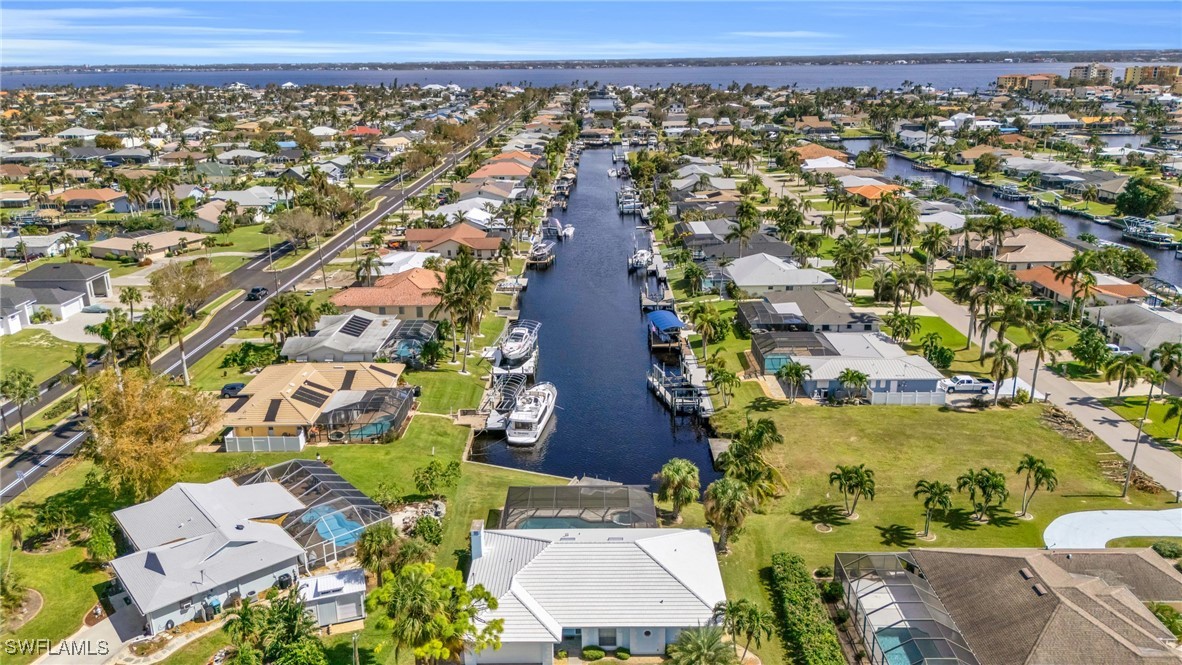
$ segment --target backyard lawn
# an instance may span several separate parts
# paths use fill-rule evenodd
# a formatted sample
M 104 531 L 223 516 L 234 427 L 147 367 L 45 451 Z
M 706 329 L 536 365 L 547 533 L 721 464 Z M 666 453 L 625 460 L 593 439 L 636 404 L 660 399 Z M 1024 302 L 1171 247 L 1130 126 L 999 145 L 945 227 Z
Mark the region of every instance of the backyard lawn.
M 921 340 L 928 334 L 934 332 L 939 334 L 945 346 L 953 350 L 956 358 L 945 373 L 951 375 L 965 374 L 977 376 L 987 375 L 987 368 L 979 362 L 980 348 L 975 344 L 966 349 L 966 337 L 942 318 L 934 316 L 919 316 L 920 330 L 901 346 L 909 353 L 922 356 Z
M 1176 435 L 1181 421 L 1178 417 L 1167 421 L 1166 416 L 1169 406 L 1156 398 L 1149 410 L 1148 420 L 1145 426 L 1145 431 L 1149 436 L 1164 442 L 1172 442 L 1172 448 L 1182 455 L 1182 448 L 1179 444 Z M 1101 400 L 1105 405 L 1133 424 L 1136 425 L 1145 414 L 1146 396 L 1127 396 L 1118 398 L 1109 398 Z
M 61 340 L 45 330 L 29 328 L 12 335 L 0 336 L 0 365 L 6 370 L 17 367 L 26 369 L 33 373 L 34 379 L 39 383 L 52 377 L 66 368 L 65 362 L 73 359 L 77 343 Z M 95 344 L 84 345 L 88 351 L 94 351 Z
M 941 547 L 1042 547 L 1042 532 L 1054 517 L 1072 511 L 1137 507 L 1168 507 L 1169 496 L 1133 492 L 1128 502 L 1120 499 L 1120 485 L 1102 475 L 1097 462 L 1114 458 L 1103 444 L 1069 440 L 1041 424 L 1042 406 L 960 413 L 942 408 L 881 406 L 827 407 L 795 405 L 766 398 L 755 383 L 744 382 L 731 405 L 712 420 L 720 433 L 736 430 L 747 416 L 772 419 L 786 440 L 769 451 L 769 460 L 781 471 L 787 484 L 782 497 L 769 504 L 764 513 L 751 516 L 732 545 L 732 554 L 722 559 L 723 578 L 730 598 L 749 598 L 766 606 L 765 581 L 771 554 L 784 550 L 802 555 L 810 567 L 831 565 L 835 552 L 896 550 L 917 545 Z M 971 522 L 968 497 L 955 493 L 953 510 L 933 517 L 934 542 L 917 541 L 915 533 L 922 529 L 924 516 L 920 503 L 911 496 L 917 479 L 939 480 L 955 486 L 957 476 L 969 468 L 989 467 L 1006 473 L 1011 497 L 984 525 Z M 841 494 L 826 479 L 836 464 L 864 464 L 876 472 L 877 494 L 873 501 L 861 500 L 856 522 L 843 518 Z M 1012 515 L 1021 498 L 1022 480 L 1014 471 L 1021 456 L 1027 453 L 1043 458 L 1056 470 L 1061 485 L 1055 493 L 1039 492 L 1032 504 L 1033 521 L 1019 520 Z M 758 651 L 766 665 L 785 663 L 778 640 Z M 686 509 L 686 526 L 705 526 L 700 504 Z M 814 524 L 832 525 L 832 533 L 818 533 Z
M 466 376 L 458 373 L 458 368 L 443 364 L 440 369 L 417 371 L 407 371 L 402 377 L 407 383 L 423 387 L 420 399 L 420 410 L 431 413 L 446 414 L 461 409 L 469 409 L 478 407 L 486 383 L 473 373 Z M 469 358 L 470 369 L 474 367 L 476 359 Z

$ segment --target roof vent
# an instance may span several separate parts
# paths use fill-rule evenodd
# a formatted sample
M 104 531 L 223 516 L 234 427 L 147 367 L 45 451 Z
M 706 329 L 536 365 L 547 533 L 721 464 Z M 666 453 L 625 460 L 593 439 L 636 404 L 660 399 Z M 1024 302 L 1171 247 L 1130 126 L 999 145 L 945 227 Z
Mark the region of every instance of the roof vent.
M 1028 568 L 1024 567 L 1019 570 L 1019 572 L 1024 579 L 1028 580 L 1033 578 L 1033 572 Z
M 1044 585 L 1040 583 L 1036 583 L 1032 587 L 1035 593 L 1040 597 L 1046 595 L 1048 591 Z
M 237 524 L 235 527 L 235 529 L 241 531 L 245 529 L 244 525 L 242 524 Z
M 610 542 L 623 542 L 625 538 L 617 536 L 616 536 L 614 537 L 608 537 L 607 541 Z

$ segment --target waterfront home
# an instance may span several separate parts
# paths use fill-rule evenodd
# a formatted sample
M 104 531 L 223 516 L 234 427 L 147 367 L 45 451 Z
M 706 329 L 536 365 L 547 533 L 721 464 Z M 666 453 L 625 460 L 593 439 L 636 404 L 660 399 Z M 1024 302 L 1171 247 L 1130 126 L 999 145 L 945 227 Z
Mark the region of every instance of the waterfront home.
M 21 259 L 25 255 L 32 257 L 55 257 L 61 255 L 66 248 L 72 246 L 78 237 L 76 233 L 64 232 L 56 232 L 48 235 L 16 235 L 0 238 L 0 256 L 13 259 Z M 22 242 L 24 246 L 23 251 L 19 248 Z
M 1152 307 L 1144 303 L 1127 303 L 1084 308 L 1084 313 L 1088 321 L 1100 327 L 1111 342 L 1130 349 L 1134 352 L 1145 357 L 1164 342 L 1182 343 L 1182 313 L 1160 308 Z
M 1081 122 L 1064 113 L 1050 113 L 1048 114 L 1039 114 L 1021 115 L 1020 117 L 1025 121 L 1028 128 L 1035 130 L 1046 128 L 1061 129 L 1073 129 L 1080 126 Z
M 408 389 L 396 388 L 404 365 L 393 363 L 335 361 L 296 363 L 266 366 L 226 408 L 223 424 L 230 429 L 224 437 L 225 452 L 301 451 L 309 441 L 357 442 L 370 440 L 401 427 L 413 400 Z
M 808 135 L 817 134 L 834 134 L 837 130 L 831 121 L 820 118 L 816 116 L 804 116 L 795 123 L 795 131 L 800 134 Z
M 1007 233 L 995 251 L 993 239 L 989 236 L 968 232 L 967 255 L 983 257 L 994 255 L 997 261 L 1012 271 L 1030 269 L 1039 266 L 1057 267 L 1071 260 L 1076 251 L 1072 246 L 1028 228 L 1019 228 Z M 956 234 L 951 239 L 953 247 L 966 246 L 964 234 Z
M 472 182 L 460 182 L 452 184 L 452 189 L 457 193 L 459 201 L 477 198 L 502 203 L 516 198 L 525 191 L 514 183 L 492 180 L 484 180 Z
M 1131 177 L 1105 170 L 1092 170 L 1073 175 L 1078 179 L 1064 183 L 1064 193 L 1081 199 L 1089 190 L 1094 191 L 1096 200 L 1103 203 L 1115 203 L 1116 199 L 1124 190 Z
M 861 642 L 870 663 L 877 665 L 905 662 L 943 662 L 970 665 L 1000 665 L 1050 663 L 1102 663 L 1130 665 L 1178 665 L 1182 660 L 1177 638 L 1146 608 L 1148 603 L 1182 600 L 1182 575 L 1150 549 L 1039 550 L 1035 549 L 913 549 L 903 552 L 837 553 L 833 569 L 852 623 L 851 637 Z
M 158 259 L 170 254 L 186 250 L 199 248 L 204 235 L 191 231 L 175 231 L 153 232 L 139 232 L 112 237 L 93 243 L 89 248 L 92 258 L 147 258 Z
M 447 258 L 452 258 L 458 255 L 461 247 L 465 247 L 471 251 L 476 259 L 495 260 L 498 256 L 502 240 L 496 237 L 489 236 L 487 232 L 465 221 L 442 229 L 407 229 L 404 235 L 404 244 L 408 249 L 419 252 L 432 252 Z M 474 212 L 480 209 L 475 207 Z
M 13 281 L 16 286 L 33 290 L 42 289 L 61 289 L 83 294 L 85 305 L 90 305 L 99 298 L 111 295 L 110 269 L 85 263 L 70 262 L 41 265 L 27 272 L 14 276 Z
M 747 255 L 764 254 L 783 259 L 789 258 L 792 254 L 792 248 L 786 243 L 763 232 L 757 232 L 750 237 L 745 247 L 740 247 L 738 240 L 728 240 L 727 236 L 737 225 L 729 219 L 713 219 L 701 221 L 679 222 L 675 225 L 674 236 L 680 238 L 685 248 L 689 250 L 694 260 L 734 259 L 739 257 L 741 252 Z
M 804 143 L 804 144 L 788 148 L 786 152 L 791 152 L 796 154 L 802 162 L 828 157 L 843 161 L 848 160 L 848 155 L 842 151 L 833 149 L 813 143 Z
M 0 191 L 0 208 L 20 208 L 30 206 L 32 197 L 29 193 L 22 191 L 8 190 Z
M 342 311 L 362 310 L 381 315 L 387 314 L 419 319 L 431 317 L 434 309 L 441 301 L 430 292 L 441 285 L 443 273 L 417 267 L 402 272 L 381 277 L 374 282 L 373 286 L 356 286 L 347 288 L 331 296 L 330 301 Z
M 454 203 L 443 205 L 433 211 L 430 215 L 443 217 L 448 224 L 463 220 L 486 226 L 496 216 L 496 212 L 502 207 L 504 200 L 476 196 L 459 200 Z
M 281 484 L 273 482 L 241 486 L 227 477 L 208 483 L 179 483 L 149 501 L 113 512 L 114 519 L 134 551 L 110 562 L 122 590 L 112 598 L 121 613 L 132 608 L 141 616 L 146 634 L 153 635 L 199 618 L 212 618 L 214 613 L 240 599 L 259 600 L 270 587 L 293 584 L 306 560 L 305 549 L 273 519 L 305 509 L 305 505 Z
M 791 291 L 800 289 L 838 291 L 838 285 L 836 279 L 828 273 L 810 268 L 801 268 L 780 258 L 762 253 L 737 258 L 723 269 L 726 276 L 738 288 L 751 297 L 758 297 L 774 291 Z
M 320 362 L 331 363 L 336 361 L 353 362 L 372 361 L 379 356 L 391 338 L 398 325 L 399 319 L 394 316 L 375 315 L 360 309 L 345 314 L 322 316 L 308 336 L 292 336 L 287 338 L 282 346 L 281 355 L 296 362 Z
M 1075 282 L 1070 276 L 1057 277 L 1053 269 L 1047 266 L 1039 266 L 1034 268 L 1016 271 L 1015 276 L 1020 282 L 1031 285 L 1033 296 L 1048 299 L 1056 303 L 1069 304 L 1074 296 Z M 1148 294 L 1142 287 L 1114 276 L 1094 272 L 1095 285 L 1089 288 L 1086 301 L 1091 304 L 1120 304 L 1139 301 L 1145 298 Z
M 800 165 L 801 171 L 815 171 L 837 169 L 845 169 L 850 167 L 850 164 L 835 157 L 826 156 L 817 158 L 804 160 Z
M 712 540 L 707 531 L 675 529 L 631 528 L 605 528 L 585 529 L 557 528 L 490 530 L 479 519 L 472 524 L 469 586 L 480 585 L 498 600 L 498 609 L 481 612 L 480 621 L 503 620 L 500 649 L 464 653 L 464 665 L 498 664 L 553 665 L 558 648 L 571 649 L 574 657 L 583 648 L 595 646 L 610 652 L 623 647 L 633 656 L 662 656 L 681 631 L 713 624 L 713 607 L 726 597 Z
M 737 190 L 717 190 L 709 189 L 693 192 L 681 193 L 676 196 L 677 200 L 672 203 L 678 216 L 685 216 L 686 212 L 696 213 L 705 218 L 732 218 L 737 214 L 738 206 L 742 200 L 742 196 Z
M 882 322 L 877 315 L 869 312 L 855 311 L 842 293 L 831 291 L 804 289 L 785 292 L 774 292 L 765 294 L 762 299 L 739 302 L 737 310 L 737 322 L 748 331 L 804 331 L 827 332 L 878 332 Z
M 955 153 L 953 162 L 960 165 L 972 164 L 979 158 L 987 154 L 991 154 L 1001 159 L 1003 162 L 1010 158 L 1024 156 L 1021 151 L 1008 148 L 998 147 L 986 144 L 982 144 Z
M 906 129 L 898 132 L 898 138 L 900 142 L 906 149 L 927 152 L 934 150 L 942 146 L 955 143 L 955 138 L 950 136 L 937 134 L 936 132 Z
M 97 208 L 104 206 L 109 207 L 111 211 L 118 213 L 131 213 L 131 207 L 126 196 L 122 193 L 109 188 L 86 189 L 78 188 L 65 190 L 50 196 L 50 200 L 59 204 L 67 212 L 95 212 Z

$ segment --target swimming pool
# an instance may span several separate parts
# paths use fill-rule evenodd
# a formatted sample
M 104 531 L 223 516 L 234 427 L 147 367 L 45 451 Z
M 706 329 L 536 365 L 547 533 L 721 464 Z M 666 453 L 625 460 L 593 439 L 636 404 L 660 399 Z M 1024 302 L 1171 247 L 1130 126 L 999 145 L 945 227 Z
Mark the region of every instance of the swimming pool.
M 906 628 L 886 628 L 875 633 L 875 638 L 884 654 L 888 665 L 909 665 L 923 662 L 924 658 L 920 650 L 912 638 L 912 629 Z
M 342 513 L 335 511 L 331 506 L 318 506 L 310 509 L 300 518 L 301 522 L 307 524 L 315 523 L 315 529 L 322 539 L 328 542 L 332 542 L 338 547 L 342 548 L 350 546 L 358 540 L 362 529 L 362 525 L 346 518 Z

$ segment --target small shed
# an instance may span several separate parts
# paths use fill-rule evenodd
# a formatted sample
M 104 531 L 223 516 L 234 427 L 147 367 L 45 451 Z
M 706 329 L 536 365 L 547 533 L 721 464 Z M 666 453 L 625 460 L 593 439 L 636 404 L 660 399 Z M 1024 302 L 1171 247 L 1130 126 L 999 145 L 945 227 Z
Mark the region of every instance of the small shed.
M 366 587 L 364 569 L 357 568 L 343 570 L 312 577 L 302 578 L 299 583 L 300 596 L 306 607 L 321 628 L 354 621 L 364 620 Z

